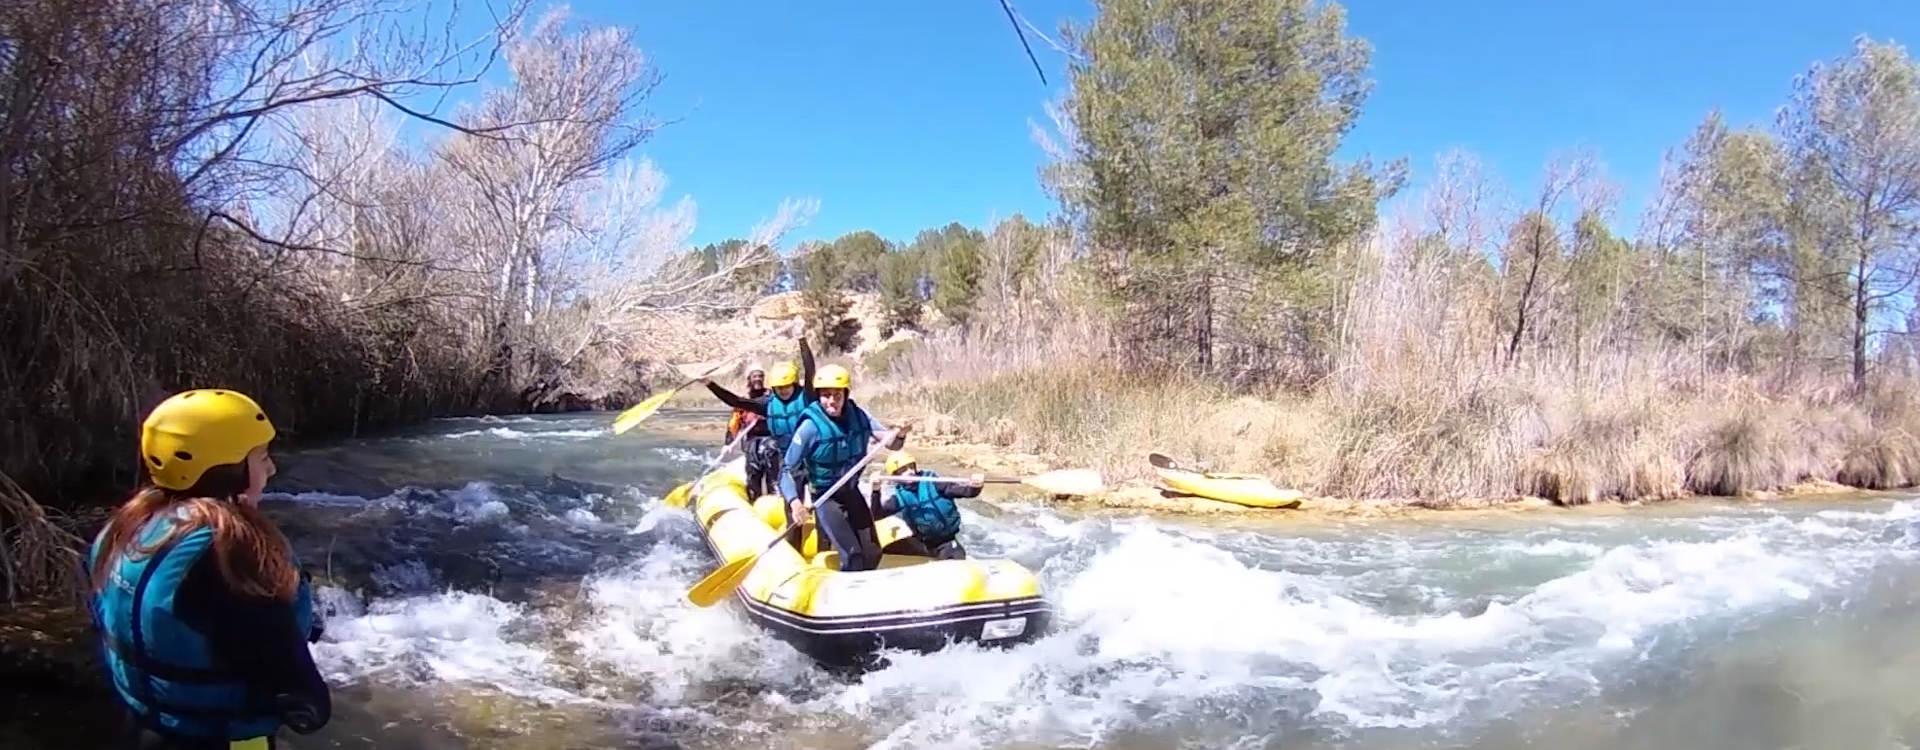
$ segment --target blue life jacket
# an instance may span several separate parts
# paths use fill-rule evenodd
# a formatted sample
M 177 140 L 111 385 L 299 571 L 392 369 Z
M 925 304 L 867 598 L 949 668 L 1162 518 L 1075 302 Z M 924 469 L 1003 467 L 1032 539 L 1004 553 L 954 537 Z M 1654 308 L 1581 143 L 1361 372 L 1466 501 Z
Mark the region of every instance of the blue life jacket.
M 153 551 L 152 555 L 122 554 L 111 560 L 99 560 L 104 529 L 87 558 L 89 566 L 112 565 L 105 586 L 93 597 L 92 610 L 103 643 L 104 661 L 119 699 L 146 723 L 161 731 L 192 738 L 238 740 L 275 735 L 282 724 L 273 696 L 252 694 L 240 676 L 215 654 L 206 636 L 189 626 L 175 611 L 178 589 L 203 555 L 210 554 L 213 532 L 202 526 Z M 155 516 L 135 537 L 134 548 L 149 548 L 175 528 L 179 514 Z M 292 605 L 302 639 L 313 627 L 312 590 L 303 575 Z
M 766 424 L 769 434 L 777 440 L 778 447 L 783 451 L 787 447 L 802 421 L 806 411 L 813 401 L 807 397 L 807 391 L 797 388 L 790 399 L 781 399 L 777 394 L 769 393 L 766 403 Z
M 807 457 L 808 481 L 816 498 L 831 488 L 850 467 L 865 456 L 872 436 L 872 427 L 864 412 L 849 399 L 843 408 L 843 416 L 851 415 L 849 428 L 845 429 L 834 419 L 828 416 L 818 402 L 808 405 L 804 417 L 814 425 L 817 433 Z
M 930 543 L 944 542 L 953 539 L 960 532 L 961 516 L 956 502 L 941 491 L 941 487 L 933 482 L 902 482 L 895 484 L 893 491 L 899 515 L 912 530 L 917 538 Z M 932 470 L 920 470 L 919 475 L 923 477 L 938 477 Z

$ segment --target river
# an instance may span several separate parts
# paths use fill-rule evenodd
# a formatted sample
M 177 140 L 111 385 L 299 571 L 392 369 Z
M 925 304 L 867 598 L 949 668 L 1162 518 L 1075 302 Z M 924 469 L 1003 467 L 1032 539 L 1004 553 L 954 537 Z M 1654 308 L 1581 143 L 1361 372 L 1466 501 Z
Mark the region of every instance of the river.
M 1448 516 L 1385 522 L 1306 521 L 1280 513 L 1218 520 L 1069 512 L 1011 498 L 969 503 L 964 541 L 975 556 L 1009 556 L 1041 572 L 1057 618 L 1053 635 L 1017 648 L 903 656 L 864 677 L 829 676 L 724 605 L 694 609 L 681 596 L 711 566 L 686 515 L 658 508 L 658 495 L 692 476 L 717 449 L 713 433 L 684 427 L 721 418 L 716 411 L 656 416 L 662 428 L 609 436 L 604 415 L 443 420 L 404 434 L 278 453 L 282 473 L 267 501 L 311 564 L 339 583 L 321 590 L 330 625 L 315 654 L 336 689 L 337 719 L 324 733 L 296 739 L 295 748 L 570 750 L 590 748 L 999 749 L 1620 748 L 1718 750 L 1903 748 L 1920 737 L 1920 505 L 1891 498 L 1750 503 L 1694 502 L 1652 507 Z

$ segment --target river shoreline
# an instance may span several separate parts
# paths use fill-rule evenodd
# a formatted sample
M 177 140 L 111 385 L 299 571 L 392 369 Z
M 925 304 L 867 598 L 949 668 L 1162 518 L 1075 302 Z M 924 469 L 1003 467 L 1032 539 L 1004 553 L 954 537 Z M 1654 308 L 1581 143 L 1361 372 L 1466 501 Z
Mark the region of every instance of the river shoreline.
M 1208 499 L 1167 493 L 1145 483 L 1115 483 L 1109 477 L 1107 491 L 1092 497 L 1050 499 L 1050 504 L 1078 508 L 1119 510 L 1186 516 L 1234 514 L 1255 515 L 1278 515 L 1296 519 L 1323 518 L 1334 520 L 1396 519 L 1432 516 L 1446 517 L 1469 513 L 1509 513 L 1583 508 L 1627 508 L 1704 501 L 1766 502 L 1785 499 L 1848 496 L 1872 499 L 1900 496 L 1902 491 L 1859 488 L 1829 481 L 1806 481 L 1775 490 L 1750 492 L 1734 498 L 1681 492 L 1667 500 L 1608 501 L 1581 505 L 1563 505 L 1538 496 L 1515 495 L 1490 498 L 1348 498 L 1304 495 L 1299 507 L 1288 509 L 1261 509 Z M 926 429 L 925 420 L 906 420 L 914 429 L 909 435 L 907 449 L 927 467 L 945 474 L 1031 475 L 1061 469 L 1078 468 L 1059 458 L 1014 450 L 989 443 L 966 441 L 937 429 Z M 711 425 L 695 421 L 678 423 L 662 429 L 705 437 L 720 445 L 726 411 L 711 410 L 715 417 Z M 989 484 L 982 496 L 992 498 L 1032 495 L 1033 489 Z M 707 411 L 694 406 L 690 411 Z
M 1662 501 L 1601 502 L 1582 506 L 1565 506 L 1542 497 L 1518 495 L 1495 498 L 1403 499 L 1387 498 L 1361 499 L 1304 495 L 1299 507 L 1288 509 L 1265 509 L 1169 493 L 1143 483 L 1110 484 L 1106 492 L 1094 497 L 1057 499 L 1052 502 L 1063 506 L 1126 510 L 1173 515 L 1215 515 L 1222 514 L 1281 515 L 1291 518 L 1325 517 L 1350 520 L 1406 518 L 1433 515 L 1446 516 L 1478 512 L 1505 513 L 1587 507 L 1627 508 L 1699 501 L 1765 501 L 1850 495 L 1870 499 L 1897 496 L 1899 492 L 1870 490 L 1824 481 L 1807 481 L 1774 491 L 1754 492 L 1734 498 L 1686 494 Z M 931 468 L 944 473 L 972 473 L 1029 475 L 1071 467 L 1056 458 L 1010 450 L 989 444 L 916 436 L 911 437 L 909 450 Z M 986 495 L 1017 494 L 1022 490 L 998 492 L 990 486 Z

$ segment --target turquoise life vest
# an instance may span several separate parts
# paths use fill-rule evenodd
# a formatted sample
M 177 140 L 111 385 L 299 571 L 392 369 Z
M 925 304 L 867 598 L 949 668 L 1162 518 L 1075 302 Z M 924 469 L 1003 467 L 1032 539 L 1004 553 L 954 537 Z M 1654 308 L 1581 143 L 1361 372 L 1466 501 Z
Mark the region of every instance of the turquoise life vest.
M 846 470 L 865 456 L 872 436 L 872 428 L 863 411 L 849 399 L 843 409 L 843 415 L 851 414 L 850 425 L 845 429 L 835 420 L 827 415 L 817 401 L 806 408 L 805 418 L 814 425 L 817 433 L 807 456 L 808 480 L 816 499 L 839 480 Z
M 201 526 L 146 555 L 122 554 L 111 560 L 100 560 L 100 543 L 106 531 L 96 538 L 87 565 L 112 565 L 105 584 L 92 600 L 93 617 L 103 643 L 104 661 L 119 699 L 135 714 L 166 732 L 194 738 L 237 740 L 272 736 L 282 724 L 272 696 L 253 695 L 231 665 L 222 662 L 205 636 L 182 620 L 174 610 L 180 586 L 204 555 L 211 554 L 212 530 Z M 182 519 L 177 514 L 154 517 L 135 538 L 134 548 L 147 549 L 166 536 Z M 303 576 L 292 603 L 302 639 L 311 631 L 314 617 L 311 587 Z
M 917 538 L 930 543 L 944 542 L 953 539 L 960 532 L 961 514 L 955 501 L 941 492 L 941 488 L 934 482 L 907 481 L 896 484 L 893 491 L 899 515 L 912 530 Z M 938 477 L 934 471 L 923 470 L 918 473 L 923 477 Z
M 769 393 L 766 403 L 766 423 L 769 434 L 777 440 L 780 448 L 784 450 L 801 423 L 808 408 L 813 404 L 813 400 L 808 398 L 805 390 L 796 388 L 791 398 L 782 400 L 777 394 Z

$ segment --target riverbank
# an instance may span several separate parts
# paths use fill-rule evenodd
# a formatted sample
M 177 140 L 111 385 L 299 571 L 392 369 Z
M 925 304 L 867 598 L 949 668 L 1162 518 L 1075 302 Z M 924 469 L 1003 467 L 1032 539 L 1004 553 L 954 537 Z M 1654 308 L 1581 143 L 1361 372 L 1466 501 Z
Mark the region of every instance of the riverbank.
M 1054 504 L 1181 515 L 1276 514 L 1294 518 L 1384 519 L 1431 515 L 1456 515 L 1469 512 L 1512 512 L 1568 508 L 1545 497 L 1521 495 L 1487 498 L 1462 498 L 1439 502 L 1417 498 L 1360 499 L 1304 495 L 1298 507 L 1281 510 L 1255 508 L 1219 501 L 1165 492 L 1147 483 L 1126 480 L 1114 486 L 1111 481 L 1107 493 L 1083 498 L 1055 498 Z M 915 434 L 911 450 L 925 465 L 947 474 L 982 473 L 1004 475 L 1029 475 L 1075 467 L 1060 458 L 1013 451 L 995 445 Z M 1888 493 L 1821 481 L 1806 481 L 1771 491 L 1752 491 L 1736 499 L 1757 501 L 1849 495 L 1879 498 Z M 998 489 L 1007 485 L 989 485 L 987 496 L 1020 494 L 1032 490 Z M 1672 501 L 1730 499 L 1720 496 L 1684 494 L 1668 499 Z M 1589 504 L 1635 507 L 1646 503 L 1638 500 L 1615 503 Z M 909 419 L 909 424 L 924 425 L 930 421 Z
M 1311 498 L 1340 498 L 1307 504 L 1331 508 L 1476 508 L 1542 502 L 1565 506 L 1612 502 L 1655 502 L 1696 497 L 1760 497 L 1840 491 L 1879 491 L 1913 487 L 1920 476 L 1920 401 L 1894 387 L 1851 398 L 1832 389 L 1765 390 L 1738 378 L 1698 388 L 1651 380 L 1592 385 L 1525 374 L 1468 378 L 1406 378 L 1300 392 L 1230 391 L 1218 383 L 1177 377 L 1144 381 L 1093 361 L 998 370 L 998 363 L 971 373 L 952 363 L 945 378 L 884 380 L 868 403 L 890 421 L 916 426 L 915 444 L 942 441 L 1047 457 L 1049 465 L 1097 469 L 1115 486 L 1151 483 L 1147 453 L 1162 452 L 1213 471 L 1258 473 Z M 943 363 L 959 355 L 936 350 Z
M 1108 490 L 1098 496 L 1055 498 L 1048 501 L 1057 505 L 1181 515 L 1248 514 L 1279 514 L 1295 518 L 1386 519 L 1433 514 L 1456 515 L 1465 512 L 1512 512 L 1570 507 L 1550 497 L 1517 493 L 1476 497 L 1344 497 L 1306 492 L 1299 507 L 1283 510 L 1263 509 L 1165 492 L 1155 488 L 1144 449 L 1129 462 L 1125 457 L 1076 461 L 1073 456 L 1022 450 L 1016 437 L 1021 428 L 1006 421 L 985 431 L 999 442 L 982 441 L 980 432 L 949 416 L 905 409 L 886 411 L 901 406 L 892 395 L 873 408 L 883 420 L 910 428 L 908 448 L 924 466 L 949 475 L 979 473 L 1005 476 L 1033 475 L 1060 469 L 1093 468 L 1102 471 Z M 1633 507 L 1652 502 L 1731 498 L 1760 501 L 1789 498 L 1849 495 L 1881 497 L 1885 488 L 1863 488 L 1815 478 L 1766 489 L 1750 489 L 1735 495 L 1714 495 L 1678 490 L 1662 497 L 1570 504 Z M 689 400 L 684 404 L 714 414 L 710 421 L 686 421 L 667 428 L 720 443 L 726 412 Z M 1033 494 L 1033 490 L 1017 485 L 988 485 L 982 495 L 991 498 Z M 1222 471 L 1248 470 L 1212 463 L 1218 456 L 1200 457 Z
M 106 689 L 90 635 L 91 626 L 85 609 L 62 597 L 39 596 L 8 605 L 0 604 L 0 686 L 80 693 L 103 693 Z

